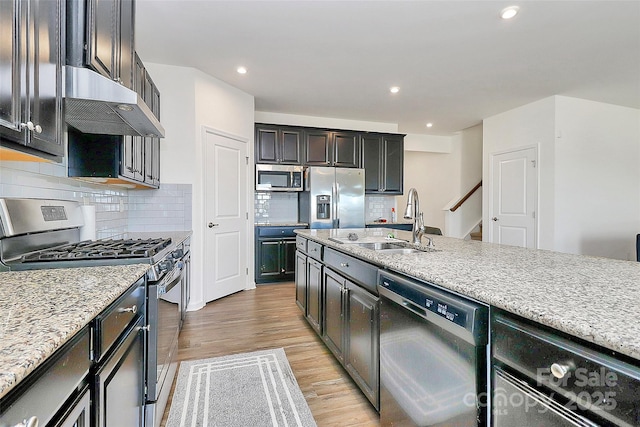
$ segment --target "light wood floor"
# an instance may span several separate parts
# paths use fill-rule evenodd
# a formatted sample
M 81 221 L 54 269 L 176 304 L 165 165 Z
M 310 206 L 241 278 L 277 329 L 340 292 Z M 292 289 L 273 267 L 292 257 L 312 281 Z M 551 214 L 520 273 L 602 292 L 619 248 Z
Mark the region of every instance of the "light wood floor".
M 295 301 L 295 287 L 292 282 L 257 286 L 256 290 L 243 291 L 210 303 L 203 309 L 188 313 L 179 341 L 178 360 L 191 360 L 280 347 L 284 349 L 293 372 L 319 427 L 379 426 L 378 414 L 305 320 Z M 170 405 L 169 400 L 161 426 L 165 425 Z

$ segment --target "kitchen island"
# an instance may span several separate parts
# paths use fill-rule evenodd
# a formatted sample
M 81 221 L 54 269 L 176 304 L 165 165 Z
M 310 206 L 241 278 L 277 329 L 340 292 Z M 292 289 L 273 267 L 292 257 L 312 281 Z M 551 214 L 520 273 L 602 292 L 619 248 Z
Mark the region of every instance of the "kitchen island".
M 330 238 L 346 237 L 349 232 L 355 232 L 360 236 L 374 236 L 383 237 L 392 232 L 396 238 L 410 241 L 411 232 L 386 229 L 353 229 L 325 230 L 296 230 L 299 235 L 384 268 L 435 284 L 447 289 L 611 350 L 615 354 L 621 354 L 640 361 L 640 316 L 636 305 L 640 298 L 640 263 L 508 246 L 429 235 L 433 240 L 436 251 L 420 252 L 409 254 L 386 254 L 346 243 L 339 243 Z
M 145 275 L 150 266 L 146 264 L 127 265 L 6 272 L 0 273 L 0 400 L 4 397 L 33 371 L 44 362 L 139 279 Z

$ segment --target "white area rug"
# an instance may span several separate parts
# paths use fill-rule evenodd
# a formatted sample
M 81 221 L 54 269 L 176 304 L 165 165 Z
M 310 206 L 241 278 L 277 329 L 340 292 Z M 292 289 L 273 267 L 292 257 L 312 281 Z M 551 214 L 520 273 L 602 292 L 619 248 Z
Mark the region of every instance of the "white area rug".
M 191 361 L 186 361 L 181 363 L 167 423 L 167 427 L 243 427 L 254 426 L 258 427 L 277 426 L 315 427 L 316 423 L 292 372 L 283 349 L 276 349 Z

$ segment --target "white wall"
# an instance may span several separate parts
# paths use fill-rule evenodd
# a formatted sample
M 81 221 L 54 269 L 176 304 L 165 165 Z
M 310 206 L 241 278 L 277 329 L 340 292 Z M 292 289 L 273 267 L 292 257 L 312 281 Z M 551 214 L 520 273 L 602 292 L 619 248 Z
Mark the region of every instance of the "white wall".
M 427 152 L 405 151 L 404 160 L 404 195 L 396 197 L 396 201 L 398 208 L 398 218 L 401 219 L 405 209 L 409 189 L 413 187 L 417 190 L 419 197 L 420 209 L 424 214 L 424 223 L 428 226 L 438 227 L 444 231 L 444 213 L 442 209 L 458 191 L 459 163 L 458 153 L 433 153 Z
M 482 166 L 482 124 L 461 131 L 452 137 L 432 136 L 425 136 L 413 139 L 413 144 L 405 145 L 404 168 L 404 184 L 405 194 L 396 198 L 400 217 L 403 213 L 406 202 L 406 192 L 413 187 L 417 189 L 420 199 L 420 207 L 424 214 L 425 225 L 439 227 L 445 234 L 445 213 L 444 208 L 449 205 L 451 201 L 457 201 L 480 181 Z M 423 145 L 415 146 L 419 140 L 425 141 Z
M 460 147 L 460 176 L 459 191 L 460 195 L 464 195 L 473 188 L 482 178 L 483 125 L 479 124 L 457 133 L 452 139 L 452 144 Z
M 594 255 L 622 259 L 635 259 L 635 234 L 640 231 L 640 110 L 561 96 L 552 96 L 486 119 L 484 123 L 483 178 L 484 183 L 483 220 L 488 221 L 490 215 L 489 198 L 489 169 L 492 153 L 528 146 L 538 146 L 538 248 L 588 255 Z
M 254 100 L 252 96 L 192 68 L 170 66 L 161 64 L 147 63 L 146 65 L 161 93 L 162 114 L 161 119 L 166 131 L 166 137 L 161 143 L 161 181 L 168 175 L 171 182 L 193 184 L 192 207 L 193 216 L 192 259 L 192 288 L 190 309 L 197 309 L 204 306 L 204 237 L 205 229 L 203 183 L 204 171 L 202 141 L 202 127 L 206 126 L 243 139 L 247 141 L 249 158 L 253 158 Z M 249 276 L 253 278 L 253 210 L 249 209 L 249 235 L 247 240 Z M 253 193 L 252 184 L 248 206 L 252 206 Z M 254 182 L 250 176 L 248 182 Z
M 287 125 L 313 127 L 348 130 L 353 130 L 377 132 L 398 133 L 398 125 L 394 123 L 388 123 L 352 120 L 312 116 L 257 111 L 255 111 L 255 123 L 263 123 Z
M 635 260 L 635 234 L 640 232 L 640 110 L 561 96 L 556 96 L 555 181 L 555 228 L 554 249 L 563 252 L 602 256 L 619 259 Z
M 483 120 L 483 223 L 487 228 L 490 223 L 490 209 L 489 202 L 491 181 L 489 175 L 492 155 L 498 153 L 525 147 L 538 147 L 538 205 L 537 216 L 538 220 L 537 241 L 537 248 L 554 250 L 554 198 L 553 194 L 555 166 L 554 167 L 555 101 L 554 97 L 549 97 Z M 487 240 L 488 232 L 483 234 L 483 240 Z

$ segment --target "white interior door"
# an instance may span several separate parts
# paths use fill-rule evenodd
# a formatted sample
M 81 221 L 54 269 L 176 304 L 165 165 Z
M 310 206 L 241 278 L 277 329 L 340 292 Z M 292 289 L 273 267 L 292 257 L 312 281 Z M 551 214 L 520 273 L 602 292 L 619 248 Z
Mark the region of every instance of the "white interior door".
M 246 159 L 247 143 L 207 130 L 204 137 L 205 171 L 205 204 L 204 270 L 204 301 L 208 302 L 245 289 L 247 284 L 247 232 L 247 164 Z
M 537 157 L 535 148 L 528 148 L 510 152 L 492 155 L 491 183 L 492 193 L 492 199 L 490 215 L 491 229 L 491 242 L 531 248 L 536 248 L 536 220 L 535 216 L 537 196 Z

